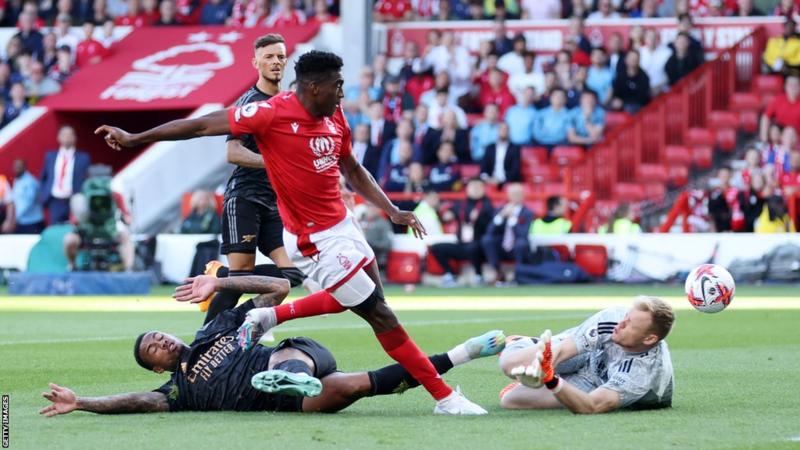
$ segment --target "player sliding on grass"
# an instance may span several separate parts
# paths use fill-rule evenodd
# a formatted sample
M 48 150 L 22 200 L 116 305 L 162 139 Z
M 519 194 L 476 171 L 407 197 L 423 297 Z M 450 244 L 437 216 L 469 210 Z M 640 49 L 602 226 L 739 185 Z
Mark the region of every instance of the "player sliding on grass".
M 385 301 L 374 254 L 343 203 L 338 182 L 340 171 L 355 191 L 385 212 L 394 223 L 409 226 L 419 238 L 426 232 L 413 213 L 399 210 L 387 197 L 369 173 L 358 162 L 352 152 L 350 130 L 339 103 L 343 97 L 342 59 L 333 53 L 312 51 L 301 56 L 296 63 L 297 92 L 280 93 L 268 100 L 216 112 L 194 119 L 176 120 L 141 133 L 131 134 L 121 129 L 105 125 L 98 128 L 95 134 L 104 134 L 107 144 L 113 148 L 132 147 L 158 141 L 175 140 L 230 133 L 234 135 L 252 134 L 262 154 L 278 199 L 278 208 L 284 223 L 284 246 L 294 265 L 321 286 L 324 290 L 289 304 L 271 308 L 255 309 L 247 316 L 246 346 L 272 327 L 289 320 L 351 309 L 370 324 L 385 352 L 412 374 L 437 401 L 434 412 L 442 414 L 486 414 L 485 410 L 451 389 L 440 377 L 434 366 L 406 333 L 392 310 Z
M 193 342 L 188 346 L 178 338 L 162 332 L 153 331 L 139 335 L 134 346 L 134 356 L 139 365 L 156 373 L 173 372 L 170 380 L 155 391 L 96 397 L 79 397 L 67 388 L 50 383 L 50 391 L 42 395 L 53 403 L 39 412 L 49 417 L 78 410 L 107 414 L 157 412 L 236 410 L 245 411 L 336 412 L 365 397 L 398 393 L 420 384 L 397 363 L 371 372 L 351 373 L 338 372 L 334 357 L 328 349 L 309 338 L 299 337 L 283 340 L 275 347 L 258 346 L 248 352 L 236 345 L 237 329 L 247 313 L 254 308 L 278 304 L 288 294 L 289 282 L 283 279 L 253 276 L 219 279 L 205 277 L 198 284 L 218 290 L 227 289 L 238 290 L 243 283 L 248 286 L 248 291 L 262 294 L 233 309 L 222 312 L 198 331 Z M 466 341 L 448 352 L 430 357 L 430 362 L 441 374 L 474 358 L 496 354 L 504 346 L 504 337 L 499 330 Z M 192 285 L 177 287 L 175 297 L 180 300 L 192 295 Z
M 501 392 L 501 406 L 510 409 L 541 409 L 565 407 L 574 413 L 589 414 L 609 412 L 622 408 L 647 409 L 670 407 L 673 393 L 673 369 L 667 344 L 664 340 L 674 324 L 674 314 L 670 305 L 658 298 L 639 296 L 631 308 L 619 307 L 606 309 L 594 315 L 578 326 L 551 338 L 549 329 L 538 339 L 526 337 L 510 337 L 499 362 L 506 376 L 518 380 Z

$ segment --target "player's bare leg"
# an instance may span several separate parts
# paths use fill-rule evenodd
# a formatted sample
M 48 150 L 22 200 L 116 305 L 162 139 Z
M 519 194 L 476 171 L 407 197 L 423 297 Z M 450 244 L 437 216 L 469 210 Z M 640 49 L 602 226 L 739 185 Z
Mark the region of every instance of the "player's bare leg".
M 557 400 L 552 392 L 544 387 L 540 388 L 532 388 L 519 384 L 517 386 L 503 393 L 501 397 L 501 406 L 506 409 L 548 409 L 563 408 L 563 405 Z

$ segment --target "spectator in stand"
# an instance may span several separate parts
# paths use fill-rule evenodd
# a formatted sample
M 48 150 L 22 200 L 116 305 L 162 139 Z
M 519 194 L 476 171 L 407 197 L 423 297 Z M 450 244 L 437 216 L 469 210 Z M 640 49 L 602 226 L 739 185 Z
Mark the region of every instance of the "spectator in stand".
M 436 159 L 436 153 L 442 141 L 449 141 L 453 143 L 458 161 L 464 163 L 472 161 L 470 150 L 470 135 L 467 129 L 459 127 L 455 112 L 451 110 L 447 110 L 442 116 L 440 128 L 430 128 L 423 139 L 422 148 L 422 157 L 417 159 L 422 163 L 426 165 L 432 164 Z
M 202 190 L 193 192 L 190 202 L 190 212 L 183 220 L 180 227 L 180 234 L 218 234 L 221 228 L 219 216 L 217 212 L 217 205 L 215 197 L 212 192 Z
M 115 25 L 120 26 L 124 26 L 141 27 L 146 25 L 144 16 L 140 14 L 140 0 L 126 0 L 127 8 L 127 13 L 123 15 L 117 16 L 114 20 Z
M 522 182 L 521 165 L 521 151 L 519 146 L 510 142 L 509 137 L 509 126 L 505 123 L 501 123 L 498 128 L 498 135 L 495 142 L 487 146 L 484 157 L 481 161 L 481 178 L 488 184 L 501 188 L 507 183 L 517 183 Z
M 690 51 L 694 53 L 696 58 L 704 62 L 704 50 L 700 38 L 702 35 L 700 31 L 694 27 L 692 16 L 688 14 L 679 14 L 677 18 L 678 20 L 678 24 L 677 29 L 679 33 L 686 33 L 690 39 Z
M 154 25 L 158 22 L 160 17 L 158 7 L 158 0 L 142 0 L 142 7 L 141 16 L 143 17 L 145 25 L 150 26 Z
M 373 81 L 373 86 L 382 92 L 385 87 L 385 82 L 389 75 L 388 68 L 388 59 L 386 53 L 378 53 L 373 57 L 372 66 L 374 76 Z
M 639 53 L 633 49 L 627 52 L 625 59 L 625 70 L 617 75 L 613 83 L 613 98 L 611 103 L 611 107 L 616 110 L 622 110 L 630 114 L 634 114 L 637 112 L 650 101 L 651 93 L 649 77 L 639 66 Z
M 531 225 L 528 234 L 534 239 L 539 236 L 554 235 L 559 235 L 569 233 L 572 227 L 571 221 L 565 217 L 567 209 L 567 203 L 565 199 L 559 196 L 549 196 L 546 201 L 547 212 L 545 216 L 534 220 Z
M 526 40 L 523 34 L 520 33 L 515 35 L 512 41 L 513 50 L 501 56 L 498 60 L 497 67 L 509 76 L 525 73 L 524 56 L 527 52 L 527 47 Z
M 234 0 L 233 9 L 229 24 L 235 26 L 239 26 L 247 28 L 252 28 L 263 25 L 270 14 L 270 4 L 269 0 Z
M 24 82 L 26 96 L 31 104 L 35 104 L 44 97 L 60 92 L 61 86 L 54 80 L 45 76 L 45 69 L 43 63 L 34 60 L 31 64 L 30 75 Z
M 738 0 L 737 3 L 736 16 L 743 17 L 759 17 L 765 14 L 760 10 L 754 6 L 753 0 Z
M 314 0 L 313 3 L 314 12 L 314 16 L 309 20 L 309 23 L 318 25 L 322 25 L 328 23 L 336 23 L 339 19 L 334 15 L 330 14 L 326 0 Z
M 15 35 L 10 38 L 6 44 L 5 55 L 4 61 L 8 64 L 13 68 L 16 66 L 16 60 L 23 51 L 23 46 L 20 37 Z
M 60 14 L 56 19 L 52 32 L 56 37 L 56 47 L 60 48 L 67 45 L 70 49 L 70 53 L 74 55 L 75 50 L 80 40 L 77 34 L 71 31 L 72 19 L 69 14 Z
M 797 72 L 800 67 L 800 36 L 798 36 L 795 23 L 791 18 L 787 18 L 784 24 L 784 31 L 782 35 L 770 37 L 767 43 L 763 56 L 763 60 L 769 70 L 773 73 L 787 74 L 791 73 L 797 75 Z
M 639 49 L 640 59 L 640 65 L 649 78 L 651 94 L 654 98 L 664 92 L 668 84 L 668 79 L 665 69 L 671 53 L 668 47 L 661 45 L 658 33 L 654 28 L 646 28 L 644 35 L 644 45 Z
M 520 17 L 520 8 L 517 0 L 484 0 L 484 12 L 487 17 L 498 19 L 515 19 Z
M 397 122 L 406 116 L 410 116 L 411 112 L 414 108 L 414 102 L 412 97 L 406 92 L 401 90 L 400 85 L 400 78 L 396 76 L 391 75 L 386 78 L 384 93 L 382 100 L 384 108 L 384 116 L 386 120 Z
M 5 105 L 4 118 L 4 123 L 8 123 L 12 121 L 30 107 L 26 100 L 25 95 L 25 89 L 23 83 L 18 81 L 12 83 L 9 93 L 9 99 Z
M 738 231 L 742 231 L 745 225 L 744 216 L 739 203 L 739 191 L 731 185 L 732 173 L 730 167 L 724 166 L 718 169 L 716 178 L 717 186 L 709 193 L 708 207 L 709 213 L 713 220 L 714 230 L 717 232 Z
M 503 74 L 499 69 L 495 68 L 490 71 L 488 80 L 489 84 L 485 89 L 481 89 L 479 96 L 478 103 L 481 109 L 485 110 L 488 105 L 496 105 L 499 110 L 499 114 L 502 116 L 508 108 L 516 103 L 515 99 L 504 80 Z
M 179 25 L 176 16 L 176 6 L 174 0 L 161 0 L 161 3 L 159 5 L 159 20 L 153 25 L 160 26 L 174 26 Z
M 475 74 L 473 77 L 473 91 L 477 88 L 478 93 L 483 90 L 489 88 L 489 76 L 492 71 L 498 68 L 499 56 L 491 50 L 491 51 L 480 57 L 476 62 Z M 482 51 L 492 47 L 490 42 L 481 43 L 481 49 Z M 505 72 L 501 71 L 504 83 L 506 83 L 509 77 Z
M 417 43 L 413 41 L 407 41 L 404 46 L 403 55 L 400 68 L 398 72 L 399 75 L 403 84 L 407 84 L 410 79 L 416 75 L 423 72 L 422 67 L 423 62 L 419 56 L 419 49 Z M 422 93 L 418 91 L 416 100 L 418 100 L 418 96 Z
M 95 29 L 95 24 L 90 21 L 83 24 L 84 40 L 79 43 L 76 50 L 76 67 L 82 68 L 97 64 L 108 55 L 108 50 L 98 41 L 93 38 Z
M 780 0 L 773 10 L 772 15 L 775 16 L 781 16 L 790 18 L 796 22 L 800 19 L 800 4 L 794 0 Z
M 57 39 L 54 33 L 48 33 L 44 35 L 43 44 L 43 53 L 41 58 L 39 59 L 42 63 L 44 67 L 45 73 L 49 71 L 55 64 L 57 57 Z
M 369 246 L 373 249 L 378 266 L 382 269 L 386 267 L 388 260 L 388 255 L 392 248 L 392 239 L 393 231 L 391 223 L 384 217 L 381 209 L 371 204 L 366 204 L 364 212 L 360 216 L 359 223 Z
M 10 86 L 12 81 L 12 75 L 10 66 L 6 62 L 0 61 L 0 99 L 5 99 L 9 97 Z
M 444 234 L 441 219 L 439 216 L 438 209 L 440 205 L 440 200 L 437 192 L 429 188 L 425 187 L 423 191 L 424 195 L 421 200 L 413 210 L 420 223 L 426 231 L 428 236 L 439 236 Z M 414 232 L 410 227 L 406 233 L 412 236 Z
M 457 243 L 440 243 L 432 245 L 429 250 L 438 263 L 445 271 L 442 281 L 441 287 L 456 287 L 456 273 L 449 261 L 469 261 L 472 265 L 474 271 L 472 284 L 478 286 L 483 285 L 482 266 L 485 259 L 481 241 L 486 232 L 494 214 L 492 204 L 485 194 L 485 184 L 479 179 L 475 178 L 468 181 L 466 188 L 466 198 L 456 203 L 441 215 L 444 222 L 456 221 L 456 229 Z
M 431 129 L 428 123 L 428 109 L 426 105 L 422 104 L 418 104 L 414 111 L 413 122 L 412 121 L 413 129 L 413 136 L 412 140 L 413 144 L 416 148 L 421 149 L 427 132 Z
M 570 87 L 565 89 L 567 98 L 566 105 L 567 109 L 572 109 L 580 105 L 580 97 L 583 92 L 588 89 L 586 85 L 586 81 L 588 76 L 588 68 L 580 65 L 575 72 Z
M 777 96 L 771 101 L 762 115 L 760 125 L 760 137 L 762 141 L 766 141 L 769 128 L 774 122 L 782 127 L 793 127 L 795 130 L 800 129 L 800 77 L 792 75 L 786 78 L 784 86 L 784 93 Z
M 474 162 L 479 162 L 483 159 L 486 147 L 490 144 L 496 141 L 497 137 L 500 120 L 499 111 L 497 106 L 493 104 L 489 104 L 484 107 L 483 114 L 483 119 L 474 125 L 470 132 L 470 144 L 471 160 Z
M 536 111 L 532 104 L 535 98 L 535 92 L 533 88 L 529 87 L 524 92 L 519 103 L 509 108 L 506 113 L 505 118 L 505 123 L 508 124 L 510 141 L 514 144 L 520 146 L 529 145 L 533 140 L 533 128 L 536 116 Z
M 562 11 L 562 0 L 521 0 L 522 14 L 522 18 L 526 20 L 541 20 L 560 19 Z
M 614 10 L 614 7 L 611 0 L 597 0 L 597 10 L 593 12 L 588 15 L 587 20 L 616 19 L 621 17 L 618 12 Z
M 408 167 L 408 179 L 406 185 L 402 191 L 406 193 L 420 193 L 429 191 L 431 189 L 429 181 L 425 175 L 425 169 L 423 165 L 417 162 L 411 162 Z
M 494 41 L 494 50 L 497 55 L 501 56 L 513 50 L 513 43 L 508 37 L 507 29 L 503 20 L 495 20 L 493 24 Z
M 76 149 L 76 138 L 74 129 L 69 126 L 62 126 L 58 133 L 59 150 L 46 153 L 40 177 L 41 183 L 41 188 L 39 192 L 39 202 L 47 208 L 50 224 L 68 222 L 70 211 L 70 198 L 73 194 L 81 191 L 83 184 L 87 177 L 91 161 L 88 154 Z
M 644 36 L 645 32 L 644 28 L 640 25 L 635 25 L 629 30 L 628 37 L 628 50 L 634 50 L 639 51 L 644 45 Z
M 765 160 L 766 166 L 773 179 L 779 182 L 784 172 L 789 171 L 789 155 L 798 149 L 798 135 L 794 127 L 785 127 L 780 134 L 780 141 L 775 145 L 768 149 Z
M 568 33 L 566 41 L 575 44 L 576 49 L 588 56 L 591 52 L 593 46 L 589 40 L 585 32 L 584 20 L 579 16 L 572 16 L 570 19 Z
M 567 131 L 571 116 L 570 112 L 566 107 L 566 94 L 564 90 L 560 88 L 556 88 L 551 91 L 550 98 L 550 106 L 537 111 L 534 123 L 533 132 L 533 136 L 536 144 L 550 148 L 566 143 L 567 139 Z
M 38 180 L 27 170 L 27 165 L 25 161 L 21 159 L 16 159 L 13 164 L 14 173 L 13 196 L 13 200 L 16 219 L 16 227 L 13 232 L 20 234 L 38 234 L 42 232 L 44 228 L 44 217 L 42 208 L 37 199 L 40 185 Z
M 437 192 L 443 192 L 458 191 L 461 189 L 460 172 L 457 164 L 453 143 L 448 141 L 443 141 L 440 146 L 437 152 L 438 163 L 431 168 L 428 178 L 430 187 Z
M 675 39 L 673 52 L 666 64 L 665 69 L 669 82 L 670 87 L 674 85 L 681 79 L 702 65 L 703 61 L 697 58 L 697 54 L 690 51 L 690 42 L 688 34 L 680 32 Z
M 594 91 L 586 90 L 581 94 L 579 106 L 571 110 L 571 115 L 567 132 L 568 143 L 577 145 L 590 146 L 602 140 L 605 124 L 605 111 L 597 105 L 597 97 Z
M 296 9 L 295 4 L 293 0 L 277 0 L 277 5 L 271 16 L 266 21 L 265 26 L 270 27 L 295 26 L 305 25 L 307 19 L 303 11 Z
M 468 9 L 468 16 L 465 20 L 485 20 L 486 18 L 484 14 L 483 5 L 481 0 L 466 0 L 469 2 Z
M 450 31 L 442 33 L 440 44 L 435 47 L 431 48 L 427 54 L 423 56 L 423 63 L 426 69 L 431 68 L 435 74 L 439 74 L 443 72 L 448 72 L 450 79 L 450 86 L 451 94 L 457 99 L 469 92 L 471 87 L 472 63 L 472 58 L 466 47 L 457 43 L 454 33 Z
M 200 25 L 224 25 L 231 12 L 232 6 L 229 1 L 217 0 L 209 0 L 202 8 L 200 19 Z
M 528 231 L 534 215 L 524 204 L 524 189 L 522 185 L 517 183 L 506 186 L 507 203 L 497 212 L 489 226 L 486 233 L 480 241 L 488 262 L 496 271 L 496 283 L 502 284 L 506 279 L 501 269 L 501 261 L 512 259 L 520 263 L 529 253 Z
M 625 70 L 625 55 L 624 40 L 620 32 L 614 32 L 608 37 L 607 44 L 608 66 L 612 73 L 612 82 L 617 75 Z
M 400 143 L 399 148 L 399 154 L 400 158 L 397 164 L 392 164 L 383 180 L 382 185 L 386 192 L 404 192 L 409 180 L 409 166 L 411 162 L 412 154 L 412 147 L 410 142 L 405 141 Z
M 658 11 L 659 7 L 660 0 L 641 0 L 640 4 L 635 8 L 629 12 L 628 17 L 633 18 L 657 18 L 661 16 Z
M 14 36 L 20 39 L 23 49 L 28 51 L 34 58 L 41 58 L 43 51 L 43 36 L 36 28 L 36 20 L 37 18 L 34 13 L 28 12 L 22 12 L 19 17 L 19 32 Z
M 642 232 L 641 226 L 634 221 L 635 217 L 633 211 L 628 203 L 621 203 L 616 209 L 607 224 L 602 225 L 598 230 L 598 234 L 638 234 Z
M 355 86 L 346 87 L 344 101 L 358 101 L 360 97 L 363 93 L 366 93 L 371 101 L 379 100 L 381 94 L 381 90 L 373 86 L 374 78 L 374 73 L 371 67 L 363 67 L 359 79 L 359 84 Z
M 792 151 L 789 156 L 789 169 L 783 173 L 780 179 L 780 188 L 782 189 L 784 197 L 789 197 L 794 194 L 800 192 L 800 151 Z
M 764 173 L 764 165 L 761 158 L 761 154 L 755 147 L 751 147 L 746 150 L 744 158 L 745 167 L 740 171 L 738 173 L 738 177 L 732 183 L 733 185 L 742 187 L 743 188 L 750 185 L 751 177 L 756 173 Z
M 434 16 L 430 17 L 430 20 L 445 21 L 454 20 L 458 20 L 457 14 L 452 8 L 450 0 L 438 0 L 438 3 L 435 3 L 439 10 L 434 12 Z
M 446 88 L 442 88 L 437 91 L 433 103 L 429 105 L 428 124 L 434 128 L 440 128 L 442 125 L 442 120 L 445 113 L 451 112 L 455 115 L 459 128 L 467 128 L 468 126 L 467 116 L 463 109 L 459 106 L 448 101 L 449 97 L 449 92 Z
M 545 73 L 536 67 L 536 58 L 534 52 L 526 52 L 523 57 L 524 73 L 519 73 L 509 77 L 507 84 L 509 89 L 519 103 L 526 94 L 525 92 L 528 88 L 532 88 L 534 96 L 531 100 L 531 104 L 540 96 L 544 94 L 546 90 Z
M 107 4 L 105 0 L 95 0 L 93 4 L 93 14 L 91 18 L 83 23 L 92 22 L 96 24 L 100 24 L 104 23 L 108 20 L 112 20 L 116 17 L 124 16 L 127 12 L 127 10 L 124 2 L 119 1 L 117 2 L 110 2 Z M 113 7 L 114 3 L 120 5 L 121 9 L 117 14 L 111 9 L 118 9 Z
M 556 54 L 555 62 L 552 68 L 552 72 L 555 74 L 558 86 L 566 91 L 567 90 L 572 88 L 574 81 L 575 71 L 577 70 L 577 66 L 573 64 L 572 57 L 570 52 L 563 49 Z
M 24 50 L 16 57 L 15 62 L 14 72 L 15 80 L 26 80 L 30 75 L 31 62 L 35 60 L 27 50 Z
M 796 231 L 791 220 L 786 212 L 786 206 L 782 197 L 776 195 L 772 195 L 766 200 L 766 204 L 763 209 L 759 217 L 754 224 L 754 229 L 755 233 L 783 233 Z
M 597 47 L 592 50 L 591 57 L 592 65 L 588 68 L 587 73 L 586 86 L 597 94 L 598 98 L 600 104 L 605 105 L 610 101 L 613 93 L 612 85 L 614 74 L 608 65 L 608 61 L 605 49 L 601 47 Z
M 383 149 L 384 145 L 396 137 L 396 123 L 384 119 L 384 108 L 382 103 L 378 101 L 374 101 L 369 106 L 370 143 L 377 148 Z
M 744 217 L 744 224 L 742 230 L 744 232 L 753 232 L 756 220 L 763 210 L 765 202 L 765 198 L 768 196 L 765 190 L 766 186 L 766 180 L 764 174 L 760 172 L 753 172 L 748 178 L 748 182 L 742 191 L 740 191 L 738 201 Z
M 14 232 L 16 226 L 15 217 L 16 219 L 14 199 L 11 186 L 5 175 L 0 174 L 0 233 L 5 234 Z
M 74 69 L 73 67 L 71 51 L 69 46 L 65 45 L 58 49 L 56 63 L 49 72 L 48 76 L 60 84 L 64 83 L 72 74 Z
M 413 9 L 410 0 L 379 0 L 374 4 L 373 17 L 376 22 L 386 22 L 407 21 L 414 20 Z
M 358 162 L 377 180 L 381 179 L 380 167 L 381 151 L 372 145 L 369 140 L 370 136 L 369 130 L 369 126 L 365 124 L 359 124 L 355 127 L 353 135 L 354 139 L 352 151 Z
M 413 137 L 413 125 L 410 119 L 403 118 L 397 124 L 394 137 L 386 142 L 383 146 L 380 152 L 380 159 L 378 167 L 379 179 L 386 169 L 400 161 L 400 154 L 399 147 L 402 142 L 408 142 L 412 144 L 412 159 L 419 159 L 414 156 L 421 155 L 421 149 L 414 146 L 412 139 Z

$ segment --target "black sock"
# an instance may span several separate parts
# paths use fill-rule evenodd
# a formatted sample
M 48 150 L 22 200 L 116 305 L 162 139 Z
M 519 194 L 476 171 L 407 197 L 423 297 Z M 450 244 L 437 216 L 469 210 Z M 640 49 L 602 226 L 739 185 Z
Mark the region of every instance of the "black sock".
M 237 304 L 243 293 L 227 290 L 223 290 L 215 295 L 208 308 L 204 323 L 205 324 L 213 320 L 217 315 L 226 310 L 234 308 Z M 228 276 L 230 277 L 252 275 L 253 273 L 249 271 L 237 271 L 229 270 Z
M 371 391 L 370 396 L 381 395 L 387 395 L 404 392 L 405 390 L 419 386 L 419 382 L 399 364 L 394 364 L 377 370 L 368 372 L 371 384 Z M 446 353 L 428 357 L 436 369 L 438 374 L 444 374 L 451 369 L 453 365 Z
M 305 373 L 310 376 L 314 376 L 313 372 L 307 363 L 301 360 L 295 359 L 290 359 L 288 360 L 282 361 L 277 364 L 273 367 L 273 370 L 282 370 L 287 372 L 298 373 Z

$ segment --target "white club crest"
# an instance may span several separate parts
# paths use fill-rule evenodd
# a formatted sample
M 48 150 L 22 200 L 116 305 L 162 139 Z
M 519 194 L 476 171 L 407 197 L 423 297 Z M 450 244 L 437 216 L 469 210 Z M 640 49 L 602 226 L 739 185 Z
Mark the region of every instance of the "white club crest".
M 326 156 L 332 154 L 335 148 L 335 143 L 332 137 L 324 136 L 322 137 L 314 137 L 309 140 L 309 147 L 316 157 L 321 157 Z

